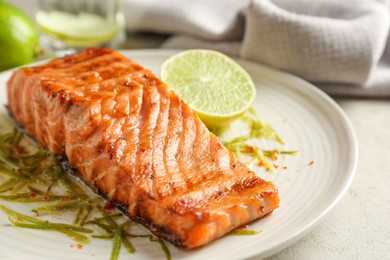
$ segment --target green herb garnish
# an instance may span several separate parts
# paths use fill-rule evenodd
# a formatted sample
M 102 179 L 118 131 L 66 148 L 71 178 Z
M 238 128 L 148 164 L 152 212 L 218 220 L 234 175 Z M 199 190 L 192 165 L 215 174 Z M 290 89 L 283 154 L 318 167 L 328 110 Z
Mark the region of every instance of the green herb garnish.
M 232 139 L 227 141 L 223 141 L 224 146 L 232 151 L 242 161 L 248 160 L 245 163 L 248 167 L 254 163 L 270 172 L 275 172 L 279 165 L 274 163 L 279 157 L 279 155 L 294 155 L 299 151 L 293 150 L 281 150 L 279 147 L 272 150 L 263 149 L 258 146 L 253 144 L 253 140 L 262 138 L 274 141 L 280 145 L 284 145 L 284 141 L 269 124 L 257 116 L 256 112 L 251 108 L 240 120 L 248 125 L 249 131 L 247 134 L 235 137 Z M 220 136 L 229 129 L 218 130 L 220 129 L 212 129 L 216 135 Z
M 245 236 L 251 235 L 255 235 L 260 233 L 263 232 L 259 230 L 255 230 L 244 228 L 239 228 L 234 230 L 229 233 L 231 235 L 247 235 Z

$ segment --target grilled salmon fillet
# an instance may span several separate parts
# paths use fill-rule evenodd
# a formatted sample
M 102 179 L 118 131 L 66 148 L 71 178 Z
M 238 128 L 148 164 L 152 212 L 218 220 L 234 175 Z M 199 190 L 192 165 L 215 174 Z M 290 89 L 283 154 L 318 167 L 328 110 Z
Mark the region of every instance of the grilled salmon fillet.
M 8 106 L 10 113 L 23 128 L 44 147 L 64 157 L 86 183 L 123 211 L 129 218 L 143 224 L 155 234 L 169 241 L 177 247 L 190 249 L 204 245 L 238 227 L 264 216 L 278 207 L 279 199 L 277 191 L 273 184 L 263 180 L 238 160 L 206 127 L 184 102 L 150 71 L 124 56 L 117 51 L 105 48 L 89 48 L 81 52 L 56 59 L 42 65 L 22 68 L 14 72 L 7 84 L 8 94 Z

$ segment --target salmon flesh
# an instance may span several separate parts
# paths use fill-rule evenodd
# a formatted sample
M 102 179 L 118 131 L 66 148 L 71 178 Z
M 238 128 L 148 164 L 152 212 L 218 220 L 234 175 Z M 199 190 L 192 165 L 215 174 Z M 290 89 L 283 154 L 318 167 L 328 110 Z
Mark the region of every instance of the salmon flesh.
M 106 48 L 88 48 L 81 52 L 55 59 L 45 64 L 16 70 L 7 84 L 8 96 L 8 106 L 10 113 L 29 135 L 51 151 L 64 157 L 90 187 L 118 207 L 131 219 L 142 224 L 156 235 L 165 239 L 178 247 L 190 249 L 207 244 L 233 230 L 272 212 L 279 204 L 278 192 L 274 185 L 256 176 L 254 172 L 240 162 L 200 120 L 184 102 L 149 70 L 124 56 L 120 52 Z

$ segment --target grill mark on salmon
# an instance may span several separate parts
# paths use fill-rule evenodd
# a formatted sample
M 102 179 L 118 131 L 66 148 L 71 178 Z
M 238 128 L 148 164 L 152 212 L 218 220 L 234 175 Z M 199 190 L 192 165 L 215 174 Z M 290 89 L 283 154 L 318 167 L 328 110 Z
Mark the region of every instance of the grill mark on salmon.
M 171 93 L 170 94 L 170 98 L 171 108 L 169 112 L 168 134 L 167 141 L 167 145 L 165 149 L 165 158 L 164 162 L 167 173 L 167 177 L 168 179 L 164 186 L 160 187 L 162 194 L 170 197 L 174 195 L 176 191 L 175 186 L 185 187 L 186 183 L 185 182 L 184 173 L 181 171 L 177 160 L 176 160 L 179 149 L 180 143 L 180 137 L 182 130 L 182 117 L 181 102 L 179 98 Z
M 89 48 L 79 53 L 66 56 L 38 66 L 22 68 L 14 72 L 7 84 L 9 112 L 24 127 L 26 132 L 42 145 L 66 159 L 61 163 L 75 172 L 94 190 L 113 203 L 129 217 L 147 227 L 155 234 L 182 248 L 195 248 L 206 244 L 236 228 L 266 215 L 278 207 L 279 200 L 277 191 L 273 184 L 262 180 L 235 158 L 233 153 L 226 149 L 215 135 L 211 133 L 187 105 L 151 72 L 118 52 L 105 48 Z

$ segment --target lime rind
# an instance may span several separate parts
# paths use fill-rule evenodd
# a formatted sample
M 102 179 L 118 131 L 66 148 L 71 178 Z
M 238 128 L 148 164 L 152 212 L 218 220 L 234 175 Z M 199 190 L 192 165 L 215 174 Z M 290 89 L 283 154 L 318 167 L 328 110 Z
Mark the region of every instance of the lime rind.
M 233 120 L 239 117 L 248 110 L 255 100 L 256 94 L 256 88 L 249 74 L 237 63 L 229 57 L 217 51 L 197 49 L 182 52 L 173 56 L 166 61 L 161 68 L 161 77 L 169 86 L 176 93 L 193 109 L 207 126 L 215 127 Z

